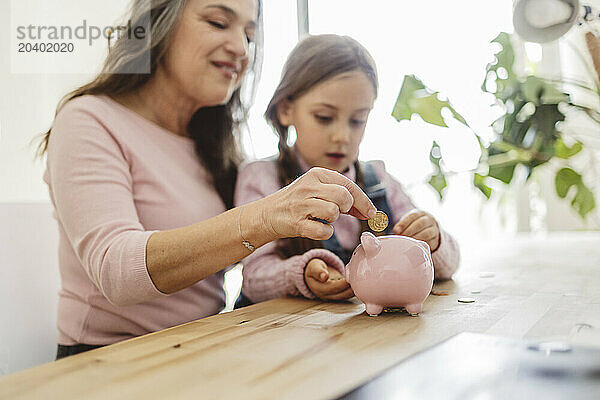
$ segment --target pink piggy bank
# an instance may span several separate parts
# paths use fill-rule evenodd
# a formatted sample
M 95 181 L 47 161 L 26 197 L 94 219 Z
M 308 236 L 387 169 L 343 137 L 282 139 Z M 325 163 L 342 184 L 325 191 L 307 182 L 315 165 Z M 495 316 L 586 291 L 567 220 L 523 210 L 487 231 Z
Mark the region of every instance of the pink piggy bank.
M 349 263 L 345 268 L 345 277 L 357 297 L 365 303 L 367 313 L 372 316 L 380 314 L 384 307 L 404 307 L 408 313 L 414 316 L 422 311 L 422 305 L 432 289 L 434 275 L 430 249 L 427 243 L 409 237 L 394 235 L 383 236 L 377 237 L 368 231 L 361 234 L 361 243 L 356 247 Z

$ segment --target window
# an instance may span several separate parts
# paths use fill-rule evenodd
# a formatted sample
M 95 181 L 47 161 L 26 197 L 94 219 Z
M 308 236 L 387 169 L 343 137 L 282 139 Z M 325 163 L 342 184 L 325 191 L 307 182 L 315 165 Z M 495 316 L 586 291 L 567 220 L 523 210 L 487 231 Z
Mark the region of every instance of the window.
M 440 142 L 447 166 L 450 170 L 463 171 L 475 167 L 478 156 L 478 148 L 472 133 L 462 125 L 449 121 L 450 129 L 434 127 L 422 122 L 419 117 L 399 123 L 390 115 L 405 74 L 415 74 L 433 89 L 450 98 L 454 106 L 467 120 L 474 130 L 480 134 L 491 134 L 490 124 L 495 118 L 491 97 L 486 96 L 480 89 L 487 63 L 493 60 L 494 47 L 489 42 L 501 31 L 512 32 L 511 2 L 486 2 L 485 6 L 475 0 L 456 2 L 411 2 L 392 0 L 379 0 L 372 2 L 357 0 L 319 0 L 308 2 L 309 30 L 311 34 L 332 33 L 352 36 L 368 49 L 377 63 L 379 75 L 379 96 L 370 117 L 361 149 L 361 159 L 383 159 L 389 172 L 401 181 L 417 206 L 436 215 L 442 224 L 458 236 L 477 235 L 482 227 L 478 210 L 482 203 L 481 195 L 472 188 L 468 174 L 457 174 L 451 178 L 444 202 L 440 203 L 436 193 L 424 183 L 431 170 L 428 155 L 432 138 Z M 285 58 L 297 41 L 296 2 L 267 1 L 264 5 L 265 13 L 265 51 L 262 77 L 250 123 L 251 134 L 246 141 L 250 156 L 259 158 L 273 154 L 277 151 L 276 139 L 264 121 L 262 115 L 278 81 Z M 501 229 L 495 204 L 481 210 L 495 220 L 495 229 Z
M 245 132 L 243 139 L 244 148 L 250 158 L 263 158 L 274 154 L 277 150 L 277 138 L 263 117 L 264 112 L 279 81 L 282 68 L 288 55 L 296 44 L 298 40 L 297 23 L 297 10 L 295 1 L 263 0 L 264 41 L 264 56 L 261 77 L 257 90 L 255 102 L 250 111 L 249 124 L 249 132 Z

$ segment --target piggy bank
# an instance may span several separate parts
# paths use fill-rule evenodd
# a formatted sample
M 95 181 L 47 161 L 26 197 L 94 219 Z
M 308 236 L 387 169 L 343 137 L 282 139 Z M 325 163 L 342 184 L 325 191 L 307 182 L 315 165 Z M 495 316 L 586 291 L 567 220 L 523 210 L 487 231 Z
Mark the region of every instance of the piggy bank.
M 368 231 L 361 234 L 361 243 L 356 248 L 348 264 L 345 268 L 345 277 L 356 295 L 366 306 L 366 312 L 372 316 L 380 314 L 384 307 L 404 307 L 408 313 L 414 316 L 422 311 L 422 304 L 429 294 L 432 288 L 434 276 L 433 265 L 429 246 L 425 242 L 404 236 L 392 235 L 377 237 Z

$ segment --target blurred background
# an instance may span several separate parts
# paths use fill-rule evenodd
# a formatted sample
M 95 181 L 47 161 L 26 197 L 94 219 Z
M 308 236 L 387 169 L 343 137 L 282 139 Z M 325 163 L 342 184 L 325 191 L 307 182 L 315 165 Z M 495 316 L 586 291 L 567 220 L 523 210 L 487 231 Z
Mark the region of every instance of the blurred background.
M 492 94 L 482 91 L 487 65 L 494 62 L 499 45 L 491 42 L 501 32 L 513 33 L 511 0 L 450 2 L 439 0 L 412 2 L 392 0 L 263 0 L 265 32 L 262 76 L 248 126 L 242 140 L 249 159 L 265 157 L 276 153 L 276 138 L 261 116 L 277 84 L 287 55 L 304 34 L 334 33 L 352 36 L 370 51 L 378 66 L 380 91 L 368 123 L 360 155 L 362 160 L 383 159 L 390 173 L 401 181 L 417 206 L 434 214 L 444 228 L 455 236 L 463 249 L 482 240 L 492 240 L 522 232 L 545 236 L 551 231 L 600 230 L 600 215 L 597 206 L 582 217 L 571 205 L 572 193 L 565 199 L 559 197 L 555 188 L 556 170 L 562 167 L 561 160 L 551 160 L 525 180 L 526 173 L 517 168 L 510 184 L 491 185 L 494 190 L 489 200 L 471 182 L 481 154 L 475 133 L 488 144 L 496 137 L 491 124 L 504 113 Z M 2 0 L 0 4 L 0 25 L 11 32 L 0 37 L 0 132 L 0 375 L 53 359 L 55 348 L 55 306 L 59 282 L 56 254 L 57 234 L 46 187 L 42 180 L 44 163 L 34 157 L 38 136 L 49 128 L 58 102 L 63 95 L 92 78 L 98 70 L 106 47 L 100 48 L 86 60 L 88 74 L 58 73 L 21 73 L 11 65 L 13 23 L 10 0 Z M 582 26 L 576 26 L 559 40 L 543 44 L 527 43 L 512 34 L 516 73 L 564 77 L 595 86 L 594 64 L 583 35 L 597 25 Z M 418 116 L 399 122 L 391 115 L 406 74 L 417 76 L 443 100 L 447 99 L 468 122 L 469 128 L 450 117 L 445 128 L 425 123 Z M 584 149 L 568 161 L 582 174 L 584 184 L 598 201 L 600 191 L 598 155 L 600 149 L 600 124 L 574 111 L 561 125 L 561 131 L 575 132 L 575 137 L 585 144 Z M 116 22 L 126 11 L 123 2 L 98 2 L 67 0 L 52 0 L 46 10 L 35 10 L 41 15 L 59 11 L 76 19 L 92 14 L 97 21 Z M 433 139 L 441 146 L 447 182 L 443 200 L 427 182 L 434 170 L 430 161 L 430 150 Z M 584 90 L 575 90 L 571 95 L 598 111 L 598 96 Z M 240 274 L 236 269 L 228 275 L 227 289 L 231 294 L 239 290 Z M 600 0 L 586 2 L 598 7 Z

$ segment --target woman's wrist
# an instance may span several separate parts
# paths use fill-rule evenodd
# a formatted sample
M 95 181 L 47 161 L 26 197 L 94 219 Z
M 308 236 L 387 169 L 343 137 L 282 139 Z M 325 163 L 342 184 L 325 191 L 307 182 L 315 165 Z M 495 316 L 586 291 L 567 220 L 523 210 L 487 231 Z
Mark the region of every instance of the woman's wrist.
M 250 252 L 252 252 L 257 248 L 250 241 L 246 239 L 242 231 L 241 226 L 241 219 L 244 208 L 243 206 L 237 208 L 238 212 L 237 225 L 239 235 L 242 241 L 242 245 L 246 247 Z
M 240 240 L 243 244 L 244 241 L 253 247 L 257 248 L 272 241 L 280 238 L 278 234 L 274 230 L 267 214 L 269 211 L 267 205 L 264 201 L 266 199 L 262 199 L 239 207 L 239 219 L 238 231 L 240 235 Z

